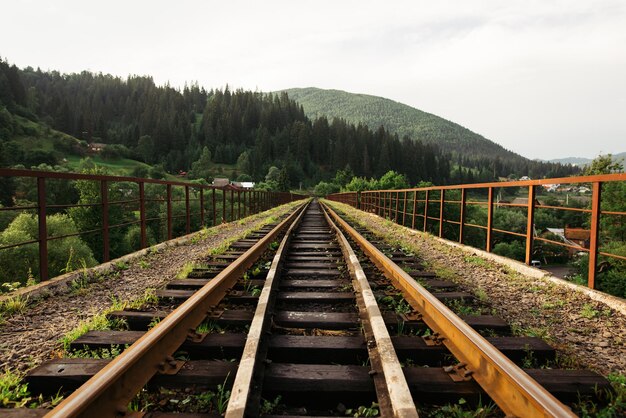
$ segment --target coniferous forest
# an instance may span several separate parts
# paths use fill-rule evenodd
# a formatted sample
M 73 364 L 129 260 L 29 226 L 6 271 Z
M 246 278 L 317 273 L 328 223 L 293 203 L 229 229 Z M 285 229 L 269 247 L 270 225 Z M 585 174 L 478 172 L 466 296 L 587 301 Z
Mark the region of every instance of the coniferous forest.
M 332 178 L 337 170 L 349 167 L 356 176 L 379 177 L 391 169 L 406 175 L 411 185 L 425 180 L 437 184 L 484 181 L 508 175 L 563 176 L 574 173 L 574 167 L 526 160 L 513 162 L 488 157 L 465 159 L 450 154 L 435 144 L 426 144 L 408 137 L 400 138 L 383 128 L 351 124 L 341 119 L 307 118 L 302 107 L 284 94 L 268 94 L 227 88 L 208 91 L 196 84 L 187 85 L 182 89 L 156 85 L 151 77 L 131 76 L 125 79 L 104 74 L 87 72 L 69 74 L 30 68 L 20 69 L 1 60 L 0 65 L 0 137 L 2 144 L 3 166 L 22 164 L 28 167 L 43 163 L 55 166 L 63 157 L 63 146 L 24 155 L 18 142 L 29 126 L 17 121 L 26 119 L 72 136 L 88 143 L 94 142 L 107 144 L 107 155 L 136 159 L 152 165 L 158 165 L 168 172 L 190 171 L 190 177 L 203 177 L 202 162 L 236 165 L 237 173 L 250 176 L 254 180 L 263 180 L 270 167 L 275 166 L 286 172 L 290 187 L 311 186 L 322 180 Z M 68 152 L 78 152 L 77 147 L 65 144 Z

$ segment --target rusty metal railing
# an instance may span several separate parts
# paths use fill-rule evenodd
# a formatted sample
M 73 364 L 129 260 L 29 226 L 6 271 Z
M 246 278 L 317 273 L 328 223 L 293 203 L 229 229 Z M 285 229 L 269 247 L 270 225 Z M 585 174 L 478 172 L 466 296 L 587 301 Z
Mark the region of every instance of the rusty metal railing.
M 626 256 L 601 250 L 601 240 L 602 234 L 601 219 L 611 218 L 611 225 L 625 226 L 626 211 L 603 209 L 603 188 L 618 186 L 622 187 L 626 181 L 626 173 L 519 181 L 453 185 L 393 190 L 376 190 L 330 194 L 327 199 L 347 204 L 359 209 L 387 218 L 399 224 L 477 247 L 475 233 L 480 230 L 484 236 L 484 250 L 492 253 L 495 235 L 507 235 L 524 241 L 525 263 L 531 265 L 536 242 L 541 242 L 589 254 L 588 277 L 588 287 L 595 288 L 598 271 L 598 257 L 602 256 L 622 261 L 626 260 Z M 538 236 L 535 232 L 535 216 L 538 210 L 553 211 L 560 210 L 580 213 L 589 218 L 584 222 L 589 238 L 582 246 Z M 577 185 L 591 189 L 586 207 L 572 207 L 542 204 L 537 200 L 539 187 L 551 185 Z M 495 210 L 512 209 L 525 213 L 525 229 L 516 231 L 494 225 Z M 503 191 L 519 192 L 519 188 L 525 189 L 525 201 L 517 203 L 496 197 Z M 468 209 L 474 207 L 486 207 L 482 223 L 468 218 Z M 626 203 L 626 192 L 621 200 Z
M 235 188 L 229 185 L 221 188 L 189 182 L 160 180 L 130 177 L 12 169 L 0 168 L 0 179 L 18 180 L 31 179 L 35 180 L 36 201 L 25 204 L 0 207 L 0 211 L 35 211 L 37 215 L 37 223 L 38 233 L 36 239 L 0 246 L 0 251 L 28 245 L 38 245 L 39 268 L 39 279 L 43 281 L 49 279 L 48 246 L 50 241 L 91 234 L 100 234 L 102 239 L 101 262 L 109 261 L 111 245 L 110 232 L 115 229 L 138 225 L 140 229 L 140 248 L 148 247 L 147 224 L 156 221 L 163 222 L 165 230 L 164 237 L 168 240 L 174 238 L 174 227 L 178 221 L 184 223 L 183 233 L 188 234 L 192 229 L 192 219 L 201 227 L 237 220 L 282 204 L 303 198 L 306 196 L 285 192 L 273 192 Z M 98 225 L 94 228 L 70 234 L 55 236 L 49 236 L 45 217 L 51 212 L 81 207 L 98 209 Z M 96 182 L 99 192 L 96 202 L 82 203 L 73 202 L 69 203 L 48 202 L 47 188 L 50 182 L 57 181 L 83 181 Z M 110 200 L 112 186 L 124 182 L 136 185 L 134 190 L 125 189 L 123 199 Z M 110 224 L 111 209 L 120 205 L 129 215 L 119 224 Z M 148 216 L 156 204 L 164 205 L 165 216 Z M 146 195 L 146 185 L 154 185 L 163 188 L 151 197 Z M 184 213 L 174 214 L 174 208 L 176 204 L 184 205 Z M 175 188 L 182 189 L 181 198 L 175 198 L 174 194 Z M 2 196 L 4 201 L 9 200 L 15 202 L 15 196 Z M 195 201 L 199 207 L 197 211 L 192 211 L 192 205 Z

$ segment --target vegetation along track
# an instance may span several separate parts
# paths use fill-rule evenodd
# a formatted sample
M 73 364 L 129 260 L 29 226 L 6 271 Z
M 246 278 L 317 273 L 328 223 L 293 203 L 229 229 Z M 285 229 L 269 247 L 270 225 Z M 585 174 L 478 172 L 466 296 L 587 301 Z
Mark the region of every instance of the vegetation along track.
M 413 417 L 454 410 L 460 403 L 487 405 L 492 399 L 500 408 L 492 413 L 514 416 L 573 416 L 571 409 L 560 401 L 574 403 L 580 396 L 597 397 L 610 387 L 602 377 L 586 370 L 522 369 L 516 365 L 535 366 L 554 357 L 554 350 L 536 338 L 506 336 L 510 331 L 504 321 L 489 315 L 467 315 L 472 306 L 470 295 L 454 291 L 454 285 L 425 272 L 416 257 L 367 240 L 330 209 L 314 202 L 299 208 L 279 223 L 231 245 L 230 250 L 190 273 L 187 279 L 171 282 L 165 290 L 157 292 L 161 302 L 147 310 L 114 312 L 109 316 L 129 330 L 90 332 L 73 343 L 76 356 L 49 362 L 29 372 L 30 391 L 53 394 L 79 387 L 52 411 L 51 416 L 118 416 L 135 412 L 160 417 L 183 412 L 232 417 L 284 415 Z M 42 416 L 46 410 L 13 410 L 17 416 Z M 122 351 L 114 360 L 93 357 L 111 357 Z M 458 317 L 450 307 L 466 315 Z

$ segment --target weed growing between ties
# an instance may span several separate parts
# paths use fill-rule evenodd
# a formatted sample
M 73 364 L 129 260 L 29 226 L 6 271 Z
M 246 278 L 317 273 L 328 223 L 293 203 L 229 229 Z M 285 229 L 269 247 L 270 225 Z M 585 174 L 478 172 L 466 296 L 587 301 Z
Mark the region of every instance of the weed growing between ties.
M 606 418 L 621 417 L 626 416 L 626 375 L 615 373 L 611 373 L 607 377 L 611 385 L 612 391 L 609 393 L 597 393 L 597 398 L 605 401 L 601 405 L 588 399 L 580 399 L 574 406 L 574 411 L 580 416 L 586 418 L 597 417 Z
M 67 353 L 67 357 L 72 358 L 84 358 L 107 359 L 112 359 L 120 355 L 124 349 L 128 348 L 130 345 L 125 345 L 121 347 L 117 344 L 113 344 L 110 348 L 103 348 L 91 349 L 85 346 L 81 349 L 71 351 Z
M 52 396 L 46 397 L 42 395 L 35 397 L 32 396 L 26 383 L 22 383 L 23 378 L 22 374 L 10 371 L 7 368 L 0 376 L 0 408 L 22 408 L 26 407 L 31 408 L 49 408 L 57 406 L 63 400 L 63 396 L 58 393 Z
M 380 411 L 379 406 L 376 402 L 371 402 L 373 403 L 369 406 L 362 405 L 355 408 L 345 409 L 345 416 L 358 417 L 375 417 L 379 416 Z
M 144 388 L 129 404 L 127 409 L 131 412 L 141 412 L 152 411 L 186 413 L 210 413 L 222 415 L 225 413 L 231 393 L 228 389 L 227 382 L 230 379 L 228 374 L 223 383 L 217 385 L 216 389 L 197 393 L 190 393 L 187 390 L 169 389 L 161 387 L 154 391 L 148 391 Z
M 64 335 L 60 340 L 66 353 L 68 353 L 70 345 L 72 342 L 89 331 L 106 330 L 124 330 L 128 328 L 127 324 L 124 320 L 107 318 L 107 315 L 112 312 L 127 309 L 142 309 L 155 304 L 159 301 L 153 288 L 147 288 L 142 297 L 129 301 L 122 301 L 113 296 L 111 298 L 111 305 L 104 312 L 94 316 L 89 320 L 81 322 L 79 325 Z
M 493 418 L 502 416 L 502 412 L 491 402 L 483 406 L 482 400 L 479 400 L 478 405 L 472 405 L 462 398 L 456 403 L 451 403 L 435 409 L 431 409 L 424 411 L 419 411 L 419 415 L 431 418 Z
M 90 331 L 115 330 L 123 330 L 128 328 L 126 322 L 122 320 L 106 318 L 108 313 L 99 314 L 86 321 L 81 322 L 78 326 L 63 336 L 60 340 L 65 352 L 69 352 L 71 343 L 83 335 Z

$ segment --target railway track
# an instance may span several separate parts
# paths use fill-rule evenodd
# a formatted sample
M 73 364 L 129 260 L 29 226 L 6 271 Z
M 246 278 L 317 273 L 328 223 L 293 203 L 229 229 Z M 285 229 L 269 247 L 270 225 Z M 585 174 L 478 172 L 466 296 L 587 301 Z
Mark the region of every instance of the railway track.
M 472 403 L 495 401 L 504 414 L 512 416 L 575 416 L 565 402 L 575 402 L 579 396 L 593 396 L 610 385 L 601 376 L 582 370 L 520 369 L 530 356 L 534 363 L 546 362 L 554 358 L 554 350 L 538 338 L 510 337 L 510 327 L 500 319 L 489 315 L 456 316 L 451 308 L 472 303 L 472 297 L 424 270 L 416 257 L 373 240 L 364 230 L 357 231 L 330 209 L 312 201 L 278 222 L 232 244 L 228 252 L 208 259 L 207 264 L 156 293 L 160 301 L 139 311 L 111 312 L 109 320 L 125 326 L 123 330 L 91 331 L 72 343 L 76 357 L 53 360 L 32 370 L 26 378 L 32 393 L 71 393 L 53 410 L 12 410 L 13 416 L 121 416 L 125 415 L 168 416 L 304 416 L 375 416 L 416 417 L 462 399 Z

